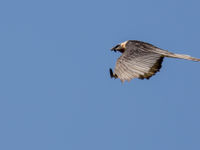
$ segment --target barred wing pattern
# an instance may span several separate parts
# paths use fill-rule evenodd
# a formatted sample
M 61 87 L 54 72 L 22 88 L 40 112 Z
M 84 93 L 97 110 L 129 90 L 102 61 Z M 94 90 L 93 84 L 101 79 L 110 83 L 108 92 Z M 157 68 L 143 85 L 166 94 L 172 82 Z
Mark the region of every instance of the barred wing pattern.
M 130 81 L 131 79 L 135 78 L 144 79 L 144 78 L 148 79 L 152 76 L 157 72 L 158 72 L 161 67 L 161 66 L 164 56 L 161 54 L 156 53 L 143 48 L 144 47 L 138 47 L 134 49 L 127 49 L 117 60 L 115 69 L 114 74 L 116 74 L 119 79 L 123 82 L 126 80 Z

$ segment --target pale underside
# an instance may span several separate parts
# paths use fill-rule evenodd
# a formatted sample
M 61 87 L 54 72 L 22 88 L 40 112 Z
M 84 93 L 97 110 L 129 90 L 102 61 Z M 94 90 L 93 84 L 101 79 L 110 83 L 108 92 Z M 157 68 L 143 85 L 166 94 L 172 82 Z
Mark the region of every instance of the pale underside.
M 130 81 L 131 79 L 136 78 L 144 79 L 144 78 L 148 79 L 157 72 L 158 72 L 161 67 L 161 63 L 162 63 L 164 57 L 160 54 L 154 53 L 155 52 L 143 51 L 131 51 L 127 52 L 128 51 L 124 52 L 122 56 L 119 57 L 116 63 L 116 67 L 114 72 L 121 81 L 123 82 L 126 80 Z

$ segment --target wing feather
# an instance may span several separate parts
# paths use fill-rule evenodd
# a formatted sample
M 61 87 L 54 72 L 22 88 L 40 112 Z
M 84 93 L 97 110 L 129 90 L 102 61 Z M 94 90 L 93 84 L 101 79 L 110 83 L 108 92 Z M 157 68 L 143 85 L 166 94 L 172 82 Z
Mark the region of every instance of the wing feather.
M 144 79 L 144 78 L 148 79 L 152 76 L 157 72 L 158 72 L 161 67 L 161 62 L 162 64 L 163 57 L 161 54 L 155 53 L 151 51 L 144 51 L 146 50 L 139 48 L 141 49 L 127 49 L 118 59 L 116 63 L 115 71 L 114 71 L 115 73 L 122 82 L 123 82 L 126 80 L 130 81 L 131 79 L 136 78 Z

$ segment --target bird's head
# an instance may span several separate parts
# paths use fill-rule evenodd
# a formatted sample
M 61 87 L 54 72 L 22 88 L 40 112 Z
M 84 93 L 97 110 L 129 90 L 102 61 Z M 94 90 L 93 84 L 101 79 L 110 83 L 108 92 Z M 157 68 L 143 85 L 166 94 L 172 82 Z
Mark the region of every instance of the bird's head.
M 122 53 L 125 51 L 126 47 L 126 45 L 128 41 L 126 41 L 122 43 L 117 45 L 112 48 L 111 47 L 111 51 L 115 51 L 114 52 L 118 51 Z

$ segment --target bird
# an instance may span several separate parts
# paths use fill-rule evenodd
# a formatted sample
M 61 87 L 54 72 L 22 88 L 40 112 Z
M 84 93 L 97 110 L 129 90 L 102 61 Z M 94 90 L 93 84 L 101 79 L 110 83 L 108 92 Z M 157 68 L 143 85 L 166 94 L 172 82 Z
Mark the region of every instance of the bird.
M 173 53 L 163 49 L 157 47 L 149 43 L 136 40 L 129 40 L 122 43 L 118 44 L 112 48 L 111 47 L 111 51 L 117 52 L 117 51 L 122 53 L 122 55 L 117 59 L 116 64 L 114 71 L 110 68 L 109 70 L 111 79 L 112 78 L 116 78 L 115 79 L 119 78 L 122 82 L 126 81 L 130 81 L 135 78 L 142 79 L 149 79 L 158 72 L 159 72 L 162 66 L 163 59 L 166 57 L 184 59 L 195 61 L 200 61 L 200 59 L 199 58 L 195 58 L 188 55 L 180 54 Z

